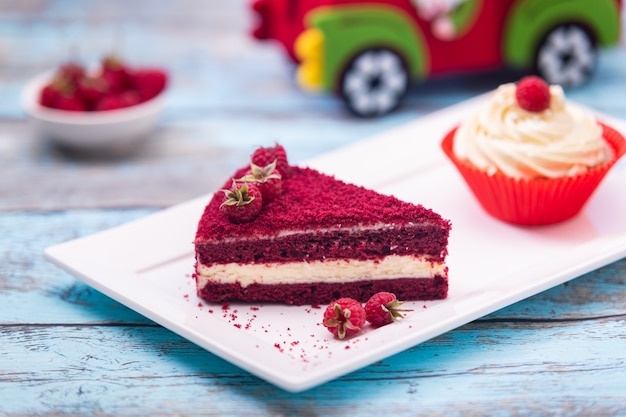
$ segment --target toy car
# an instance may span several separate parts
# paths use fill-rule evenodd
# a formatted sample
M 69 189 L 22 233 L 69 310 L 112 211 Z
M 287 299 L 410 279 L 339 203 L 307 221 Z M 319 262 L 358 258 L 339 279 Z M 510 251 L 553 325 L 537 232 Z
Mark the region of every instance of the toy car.
M 297 80 L 302 87 L 309 90 L 336 92 L 352 113 L 364 117 L 380 116 L 392 111 L 399 106 L 411 83 L 438 75 L 491 70 L 506 67 L 530 69 L 550 83 L 572 88 L 586 82 L 594 71 L 598 48 L 618 42 L 620 30 L 620 14 L 624 0 L 570 0 L 566 1 L 544 0 L 255 0 L 252 5 L 260 20 L 253 34 L 258 39 L 273 39 L 280 42 L 297 65 Z

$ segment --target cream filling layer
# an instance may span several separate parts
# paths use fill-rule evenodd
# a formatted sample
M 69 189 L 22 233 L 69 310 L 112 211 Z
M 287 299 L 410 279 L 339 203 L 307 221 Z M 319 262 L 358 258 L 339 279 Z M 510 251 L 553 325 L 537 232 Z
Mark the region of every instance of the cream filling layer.
M 276 264 L 272 263 L 243 265 L 234 263 L 208 266 L 198 263 L 197 268 L 197 282 L 198 288 L 203 288 L 208 281 L 218 281 L 225 284 L 234 283 L 239 283 L 242 287 L 246 287 L 254 283 L 266 285 L 316 283 L 314 282 L 337 283 L 355 282 L 366 280 L 380 280 L 411 277 L 432 279 L 436 276 L 447 276 L 446 264 L 442 262 L 434 262 L 422 256 L 405 256 L 391 255 L 382 259 L 376 260 L 340 260 L 282 263 Z

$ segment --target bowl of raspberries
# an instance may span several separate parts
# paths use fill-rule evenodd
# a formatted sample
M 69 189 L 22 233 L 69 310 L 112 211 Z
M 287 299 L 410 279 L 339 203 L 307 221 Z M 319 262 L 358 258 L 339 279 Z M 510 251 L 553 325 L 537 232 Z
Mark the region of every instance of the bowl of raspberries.
M 132 149 L 149 134 L 156 124 L 164 107 L 164 95 L 168 82 L 168 74 L 163 68 L 131 66 L 115 55 L 107 55 L 95 66 L 88 68 L 81 63 L 72 60 L 65 62 L 54 69 L 38 76 L 26 84 L 21 96 L 21 102 L 23 109 L 35 127 L 38 134 L 62 146 L 75 149 L 103 151 Z

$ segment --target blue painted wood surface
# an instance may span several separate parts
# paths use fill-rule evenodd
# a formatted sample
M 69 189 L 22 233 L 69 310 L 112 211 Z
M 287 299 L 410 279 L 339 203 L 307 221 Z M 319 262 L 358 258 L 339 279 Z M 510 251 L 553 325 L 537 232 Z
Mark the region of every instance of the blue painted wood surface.
M 348 116 L 335 98 L 305 94 L 293 84 L 293 68 L 276 45 L 254 43 L 247 35 L 252 21 L 246 1 L 191 0 L 175 1 L 25 1 L 0 3 L 0 335 L 0 415 L 180 415 L 310 416 L 439 415 L 626 415 L 626 259 L 617 262 L 511 306 L 389 358 L 301 394 L 289 394 L 216 357 L 105 296 L 43 259 L 42 251 L 47 246 L 110 228 L 213 190 L 258 145 L 276 141 L 284 143 L 295 163 L 365 138 L 486 91 L 514 75 L 502 73 L 437 80 L 415 87 L 403 109 L 380 120 L 357 120 Z M 113 47 L 138 63 L 166 64 L 173 75 L 166 112 L 156 132 L 137 153 L 121 159 L 87 159 L 64 153 L 34 136 L 18 105 L 19 93 L 27 79 L 51 67 L 73 50 L 86 60 L 94 60 Z M 587 86 L 567 93 L 570 98 L 614 117 L 626 119 L 626 43 L 601 53 L 596 78 Z

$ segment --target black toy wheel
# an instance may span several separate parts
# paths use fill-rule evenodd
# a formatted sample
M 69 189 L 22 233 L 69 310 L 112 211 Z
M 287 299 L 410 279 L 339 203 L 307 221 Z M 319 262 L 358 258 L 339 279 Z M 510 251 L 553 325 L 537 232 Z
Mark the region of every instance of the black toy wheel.
M 535 67 L 537 74 L 550 84 L 558 84 L 566 88 L 579 86 L 587 81 L 594 72 L 597 58 L 597 46 L 594 38 L 586 29 L 579 25 L 572 24 L 558 26 L 548 32 L 537 49 Z
M 356 115 L 362 117 L 375 117 L 390 113 L 398 107 L 407 91 L 409 83 L 409 76 L 407 68 L 402 58 L 395 52 L 388 49 L 381 48 L 365 50 L 354 57 L 347 66 L 340 80 L 340 93 L 349 110 Z

